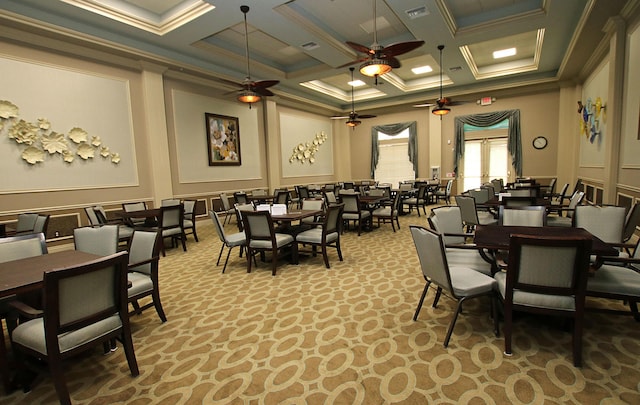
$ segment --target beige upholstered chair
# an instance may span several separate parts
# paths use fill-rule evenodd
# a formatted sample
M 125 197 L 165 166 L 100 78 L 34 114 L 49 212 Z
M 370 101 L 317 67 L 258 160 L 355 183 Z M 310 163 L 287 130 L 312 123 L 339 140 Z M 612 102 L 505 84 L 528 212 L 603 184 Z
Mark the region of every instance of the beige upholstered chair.
M 449 179 L 446 184 L 445 186 L 441 186 L 434 192 L 436 203 L 438 202 L 436 201 L 443 200 L 448 205 L 450 204 L 450 200 L 452 187 L 453 183 L 453 179 Z
M 428 219 L 431 228 L 443 237 L 446 249 L 447 260 L 450 266 L 460 266 L 467 267 L 487 275 L 492 275 L 492 270 L 491 261 L 485 252 L 479 249 L 473 243 L 467 243 L 467 238 L 473 237 L 473 234 L 464 233 L 464 225 L 461 217 L 460 208 L 456 206 L 443 206 L 432 209 L 432 214 Z
M 229 200 L 229 196 L 225 193 L 221 193 L 220 195 L 220 199 L 223 207 L 223 211 L 222 211 L 225 215 L 223 222 L 223 226 L 234 216 L 236 212 L 234 206 L 232 206 Z
M 178 205 L 182 202 L 181 201 L 180 199 L 173 198 L 170 198 L 166 199 L 162 199 L 161 202 L 161 206 L 171 206 Z
M 236 246 L 240 246 L 240 257 L 242 257 L 242 252 L 246 244 L 246 234 L 242 231 L 231 234 L 226 234 L 223 225 L 220 220 L 216 211 L 210 210 L 209 215 L 212 220 L 221 244 L 220 250 L 216 264 L 218 266 L 224 249 L 225 247 L 229 248 L 227 254 L 223 268 L 222 273 L 225 272 L 231 251 Z
M 343 261 L 340 243 L 340 229 L 342 217 L 343 204 L 328 207 L 322 223 L 322 227 L 316 227 L 302 232 L 296 235 L 296 242 L 299 243 L 312 245 L 314 257 L 316 254 L 317 246 L 321 248 L 326 268 L 330 268 L 327 251 L 327 247 L 332 247 L 336 248 L 339 260 Z
M 489 296 L 495 325 L 495 331 L 497 331 L 497 318 L 496 307 L 494 302 L 496 281 L 491 277 L 464 266 L 449 266 L 445 252 L 443 237 L 432 230 L 417 226 L 409 226 L 419 259 L 422 272 L 426 283 L 413 318 L 416 321 L 431 284 L 436 286 L 436 294 L 433 304 L 434 309 L 436 307 L 442 292 L 457 301 L 457 305 L 443 344 L 447 347 L 454 328 L 457 317 L 461 310 L 463 304 L 466 300 L 482 296 Z
M 195 210 L 196 204 L 196 200 L 184 200 L 183 203 L 184 210 L 183 227 L 186 235 L 193 234 L 195 242 L 198 242 L 198 238 L 196 228 Z
M 6 262 L 46 254 L 47 250 L 44 234 L 39 233 L 37 234 L 29 234 L 11 237 L 0 238 L 0 262 Z M 0 373 L 2 377 L 2 383 L 7 394 L 11 389 L 10 377 L 8 372 L 9 367 L 6 355 L 7 351 L 5 345 L 4 328 L 0 324 Z M 0 299 L 0 320 L 5 319 L 10 336 L 17 323 L 17 316 L 13 314 L 10 307 L 10 303 L 16 299 L 16 295 Z
M 275 277 L 278 257 L 278 254 L 288 247 L 290 248 L 290 252 L 293 262 L 297 264 L 297 245 L 293 236 L 282 233 L 276 233 L 270 213 L 267 211 L 247 211 L 242 213 L 242 219 L 247 241 L 247 257 L 248 265 L 247 272 L 250 273 L 252 268 L 252 259 L 256 253 L 270 252 L 272 261 L 272 275 Z
M 569 202 L 568 208 L 564 209 L 559 209 L 559 214 L 562 214 L 562 212 L 566 212 L 566 216 L 557 215 L 548 215 L 547 220 L 547 226 L 558 226 L 569 227 L 573 226 L 574 211 L 582 202 L 584 196 L 584 192 L 579 191 L 574 193 Z
M 360 204 L 358 194 L 345 194 L 341 193 L 341 200 L 344 205 L 343 216 L 343 221 L 346 223 L 353 222 L 357 227 L 359 237 L 364 224 L 362 223 L 371 225 L 371 213 L 366 210 L 362 210 Z
M 319 198 L 310 198 L 302 200 L 302 210 L 313 210 L 324 211 L 324 200 Z M 320 216 L 314 216 L 303 218 L 300 222 L 303 229 L 306 228 L 306 229 L 317 226 L 320 220 Z
M 416 197 L 410 197 L 402 200 L 402 204 L 407 205 L 410 211 L 415 207 L 419 217 L 420 215 L 420 209 L 421 207 L 426 216 L 426 205 L 428 204 L 427 187 L 426 185 L 421 185 L 418 190 Z
M 91 208 L 89 207 L 85 208 L 85 212 L 86 212 L 92 227 L 107 225 L 118 225 L 118 238 L 120 243 L 128 244 L 133 234 L 134 228 L 131 227 L 123 223 L 122 220 L 108 220 L 106 212 L 104 208 L 100 205 L 96 205 Z M 93 223 L 97 219 L 97 225 Z M 93 214 L 93 218 L 92 219 L 91 209 Z
M 117 252 L 119 237 L 118 232 L 119 230 L 117 225 L 105 225 L 97 228 L 92 227 L 74 228 L 74 244 L 76 250 L 103 256 L 111 255 Z
M 531 206 L 513 207 L 499 206 L 499 215 L 498 224 L 505 226 L 526 226 L 541 227 L 546 225 L 546 210 L 544 206 Z
M 133 235 L 129 249 L 128 270 L 128 280 L 131 284 L 127 291 L 128 293 L 128 299 L 134 309 L 133 314 L 141 314 L 143 310 L 154 306 L 162 322 L 166 322 L 166 318 L 160 298 L 158 277 L 159 265 L 159 240 L 157 232 L 144 231 L 136 230 Z M 140 307 L 138 300 L 149 296 L 150 296 L 152 301 Z
M 626 216 L 625 221 L 623 235 L 623 242 L 628 242 L 634 234 L 636 227 L 640 226 L 640 202 L 636 202 L 629 211 Z
M 184 229 L 184 209 L 182 205 L 178 205 L 161 207 L 159 221 L 159 230 L 161 237 L 160 247 L 163 256 L 166 256 L 164 240 L 170 237 L 173 247 L 178 239 L 182 243 L 183 251 L 187 251 L 186 242 L 186 235 Z
M 561 237 L 549 238 L 527 235 L 512 235 L 510 241 L 508 264 L 506 271 L 499 272 L 494 276 L 498 284 L 500 295 L 504 303 L 504 320 L 505 354 L 512 355 L 513 312 L 517 311 L 537 313 L 552 316 L 570 317 L 573 322 L 573 360 L 575 366 L 582 366 L 582 337 L 585 294 L 589 264 L 589 253 L 591 246 L 591 238 L 565 238 Z
M 390 223 L 394 233 L 396 230 L 396 224 L 399 230 L 400 228 L 400 224 L 398 218 L 399 214 L 400 194 L 396 193 L 391 205 L 383 206 L 376 209 L 372 212 L 373 219 L 375 219 L 379 228 L 381 223 Z M 384 190 L 378 189 L 381 191 L 384 193 Z
M 16 235 L 27 234 L 33 233 L 34 228 L 38 217 L 38 213 L 22 213 L 18 215 L 15 231 Z
M 474 197 L 458 195 L 455 198 L 457 206 L 460 207 L 463 223 L 466 225 L 468 232 L 472 232 L 476 225 L 490 225 L 497 224 L 497 219 L 495 219 L 491 213 L 482 211 L 478 212 Z
M 147 209 L 147 204 L 144 201 L 140 202 L 123 203 L 122 206 L 123 210 L 128 213 L 138 211 L 143 211 Z M 145 226 L 147 219 L 144 217 L 129 217 L 128 220 L 130 226 L 135 227 Z
M 585 229 L 606 243 L 615 244 L 621 244 L 622 242 L 626 211 L 624 207 L 612 206 L 594 206 L 584 205 L 576 207 L 575 212 L 575 226 L 581 228 Z
M 80 265 L 51 271 L 44 273 L 43 287 L 44 295 L 43 317 L 25 322 L 17 326 L 12 335 L 12 347 L 16 353 L 18 367 L 25 367 L 27 357 L 32 357 L 47 363 L 61 404 L 71 404 L 62 361 L 102 343 L 107 343 L 111 340 L 117 338 L 122 341 L 129 368 L 132 376 L 137 376 L 139 372 L 135 356 L 127 309 L 127 255 L 125 251 Z

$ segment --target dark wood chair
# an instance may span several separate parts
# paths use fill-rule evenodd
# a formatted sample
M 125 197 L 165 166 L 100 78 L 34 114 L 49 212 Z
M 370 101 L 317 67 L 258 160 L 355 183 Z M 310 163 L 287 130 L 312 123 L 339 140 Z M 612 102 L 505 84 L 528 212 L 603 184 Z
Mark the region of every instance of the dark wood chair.
M 196 225 L 195 212 L 197 201 L 195 200 L 184 200 L 183 203 L 184 210 L 183 225 L 184 230 L 186 235 L 193 234 L 195 242 L 199 242 L 196 229 Z
M 396 193 L 390 205 L 382 206 L 376 209 L 372 212 L 373 219 L 375 219 L 379 228 L 381 223 L 390 223 L 392 226 L 393 232 L 396 232 L 396 225 L 400 230 L 399 215 L 400 193 Z
M 573 362 L 578 368 L 582 363 L 582 339 L 586 289 L 589 265 L 589 253 L 591 248 L 592 238 L 547 237 L 515 234 L 511 236 L 509 249 L 508 266 L 505 271 L 499 272 L 493 277 L 497 280 L 501 298 L 504 304 L 504 324 L 505 354 L 511 356 L 512 349 L 513 313 L 517 311 L 553 316 L 567 317 L 573 321 Z
M 130 371 L 132 376 L 137 376 L 139 372 L 135 354 L 127 310 L 127 252 L 120 252 L 82 265 L 45 272 L 43 280 L 44 301 L 42 317 L 18 325 L 12 335 L 12 346 L 16 354 L 19 369 L 23 369 L 27 366 L 26 357 L 32 357 L 46 362 L 61 404 L 71 404 L 62 362 L 99 344 L 107 344 L 113 339 L 118 339 L 122 342 Z
M 359 237 L 364 223 L 371 227 L 372 221 L 372 217 L 370 212 L 366 210 L 362 210 L 358 194 L 340 193 L 342 203 L 344 204 L 343 217 L 343 221 L 348 225 L 349 222 L 353 222 L 357 227 Z
M 160 297 L 158 276 L 159 266 L 159 252 L 160 246 L 158 234 L 157 232 L 135 230 L 129 248 L 128 273 L 128 281 L 130 285 L 128 289 L 128 299 L 134 309 L 130 314 L 140 314 L 146 309 L 154 307 L 162 322 L 166 322 L 166 316 L 161 303 Z M 151 297 L 151 301 L 141 306 L 138 301 L 146 297 Z
M 327 251 L 327 247 L 332 247 L 336 248 L 339 260 L 343 261 L 340 243 L 340 229 L 342 218 L 343 204 L 333 205 L 328 207 L 324 216 L 321 227 L 313 228 L 302 232 L 296 235 L 296 242 L 311 245 L 313 250 L 313 255 L 316 256 L 317 247 L 321 248 L 324 261 L 326 268 L 330 268 Z
M 166 256 L 164 240 L 169 237 L 173 246 L 175 246 L 178 239 L 181 243 L 184 251 L 187 251 L 186 242 L 186 235 L 184 229 L 184 209 L 182 204 L 179 205 L 160 207 L 159 226 L 158 232 L 160 233 L 161 240 L 160 247 L 163 256 Z
M 298 259 L 297 254 L 297 245 L 293 236 L 282 233 L 276 233 L 271 215 L 268 211 L 247 211 L 242 213 L 242 219 L 247 242 L 247 257 L 248 263 L 247 272 L 250 273 L 252 269 L 252 262 L 255 255 L 259 253 L 263 256 L 265 252 L 271 252 L 272 268 L 272 275 L 275 276 L 279 254 L 287 247 L 291 247 L 290 251 L 292 262 L 297 264 Z

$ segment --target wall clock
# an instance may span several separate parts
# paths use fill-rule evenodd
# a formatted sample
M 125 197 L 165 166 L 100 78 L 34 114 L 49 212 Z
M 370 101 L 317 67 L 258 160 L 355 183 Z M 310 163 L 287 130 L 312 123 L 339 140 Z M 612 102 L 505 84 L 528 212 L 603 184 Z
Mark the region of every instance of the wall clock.
M 538 150 L 543 149 L 547 146 L 548 142 L 547 138 L 546 138 L 542 136 L 539 136 L 535 138 L 534 139 L 532 143 L 533 143 L 533 147 Z

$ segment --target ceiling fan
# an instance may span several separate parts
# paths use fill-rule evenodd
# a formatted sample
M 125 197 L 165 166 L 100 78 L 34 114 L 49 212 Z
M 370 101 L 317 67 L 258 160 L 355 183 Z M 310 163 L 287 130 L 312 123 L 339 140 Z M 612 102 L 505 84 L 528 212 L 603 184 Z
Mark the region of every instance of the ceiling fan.
M 442 77 L 444 68 L 442 62 L 442 52 L 445 46 L 443 45 L 437 45 L 440 53 L 440 86 L 439 84 L 440 95 L 438 99 L 433 102 L 426 103 L 413 105 L 413 107 L 430 107 L 435 106 L 437 107 L 431 110 L 433 114 L 442 116 L 448 114 L 450 111 L 449 105 L 450 106 L 460 105 L 466 103 L 463 101 L 453 101 L 451 98 L 443 97 L 443 90 L 442 92 L 443 81 Z
M 348 116 L 332 116 L 331 119 L 341 119 L 348 118 L 347 123 L 346 121 L 347 126 L 354 127 L 361 123 L 360 119 L 374 118 L 377 115 L 364 114 L 360 115 L 356 113 L 354 103 L 354 87 L 352 83 L 351 88 L 351 111 Z M 351 72 L 351 80 L 353 83 L 354 77 L 354 67 L 350 67 L 349 69 Z
M 279 83 L 279 80 L 270 80 L 254 81 L 251 79 L 248 35 L 247 22 L 247 14 L 250 10 L 249 6 L 241 5 L 240 9 L 244 16 L 245 41 L 246 61 L 247 69 L 246 67 L 247 75 L 240 85 L 241 85 L 241 89 L 236 92 L 238 93 L 237 100 L 249 104 L 251 109 L 251 104 L 260 101 L 263 96 L 272 96 L 274 95 L 268 88 Z M 232 84 L 237 85 L 237 82 Z
M 376 6 L 377 0 L 373 0 L 373 28 L 374 40 L 373 44 L 369 47 L 349 41 L 345 43 L 358 52 L 365 54 L 365 56 L 341 66 L 340 67 L 348 66 L 360 62 L 364 62 L 360 67 L 360 73 L 366 76 L 375 77 L 377 83 L 377 77 L 389 72 L 394 68 L 398 68 L 401 66 L 400 62 L 395 56 L 409 52 L 423 45 L 426 41 L 420 40 L 394 43 L 385 47 L 380 45 L 377 40 L 376 13 Z

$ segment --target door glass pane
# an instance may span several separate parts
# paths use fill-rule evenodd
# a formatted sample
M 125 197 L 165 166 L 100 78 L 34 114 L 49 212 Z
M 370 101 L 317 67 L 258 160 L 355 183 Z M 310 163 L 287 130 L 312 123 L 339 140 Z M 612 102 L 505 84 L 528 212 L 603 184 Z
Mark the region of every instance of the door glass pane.
M 465 141 L 464 166 L 463 191 L 480 187 L 482 179 L 482 141 L 478 140 L 472 141 Z
M 508 159 L 507 138 L 488 139 L 489 155 L 489 165 L 488 172 L 490 177 L 484 181 L 489 181 L 493 179 L 503 179 L 505 185 L 508 181 Z

